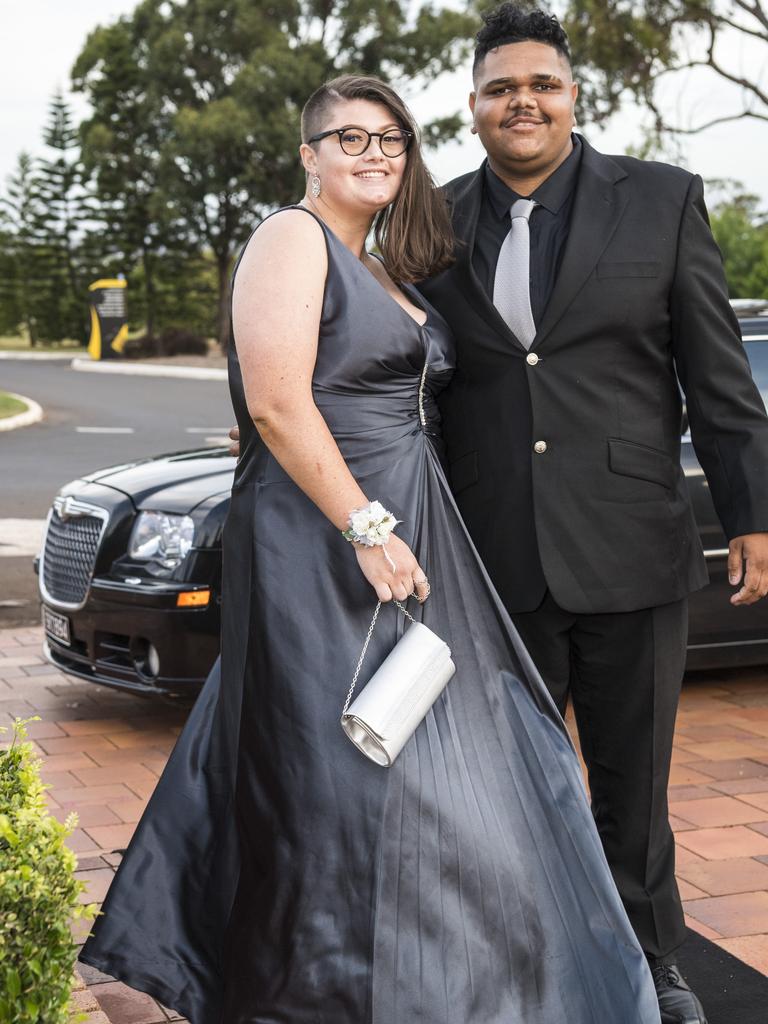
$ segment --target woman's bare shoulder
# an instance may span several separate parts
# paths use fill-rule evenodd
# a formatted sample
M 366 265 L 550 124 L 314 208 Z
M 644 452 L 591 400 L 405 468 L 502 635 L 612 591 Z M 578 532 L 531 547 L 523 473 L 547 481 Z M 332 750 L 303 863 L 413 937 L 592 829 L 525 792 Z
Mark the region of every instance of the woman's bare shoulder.
M 232 294 L 233 315 L 237 323 L 243 318 L 252 323 L 265 317 L 265 308 L 276 312 L 287 309 L 312 308 L 319 318 L 328 270 L 328 253 L 323 229 L 313 215 L 301 209 L 288 208 L 272 215 L 255 230 L 245 249 L 234 278 Z
M 321 267 L 327 264 L 326 242 L 323 230 L 316 218 L 308 211 L 294 207 L 281 210 L 265 219 L 253 233 L 243 254 L 242 263 L 247 265 L 267 259 L 272 264 L 277 263 L 283 269 L 306 267 L 308 260 Z

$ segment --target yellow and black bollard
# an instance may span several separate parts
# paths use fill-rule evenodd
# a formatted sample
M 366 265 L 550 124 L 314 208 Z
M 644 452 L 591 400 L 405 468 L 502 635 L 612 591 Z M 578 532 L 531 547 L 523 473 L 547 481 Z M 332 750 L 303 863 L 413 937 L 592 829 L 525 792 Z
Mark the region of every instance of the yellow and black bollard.
M 118 358 L 122 355 L 128 332 L 126 293 L 127 281 L 123 279 L 99 279 L 89 286 L 91 315 L 91 333 L 88 348 L 88 352 L 92 359 L 99 360 Z

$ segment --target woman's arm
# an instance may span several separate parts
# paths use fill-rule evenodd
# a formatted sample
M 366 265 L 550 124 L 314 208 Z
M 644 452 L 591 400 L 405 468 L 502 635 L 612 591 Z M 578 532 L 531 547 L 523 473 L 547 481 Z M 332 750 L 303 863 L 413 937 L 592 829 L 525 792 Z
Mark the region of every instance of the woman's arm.
M 369 500 L 350 472 L 323 417 L 313 401 L 312 386 L 327 267 L 327 249 L 322 229 L 314 219 L 301 211 L 286 210 L 268 219 L 251 238 L 238 268 L 233 295 L 233 323 L 248 409 L 262 439 L 284 470 L 340 531 L 347 528 L 350 511 L 366 505 Z M 380 548 L 355 547 L 360 567 L 382 600 L 403 599 L 414 590 L 413 580 L 425 577 L 408 546 L 393 534 L 387 549 L 397 568 L 393 572 Z M 371 495 L 386 504 L 387 495 Z

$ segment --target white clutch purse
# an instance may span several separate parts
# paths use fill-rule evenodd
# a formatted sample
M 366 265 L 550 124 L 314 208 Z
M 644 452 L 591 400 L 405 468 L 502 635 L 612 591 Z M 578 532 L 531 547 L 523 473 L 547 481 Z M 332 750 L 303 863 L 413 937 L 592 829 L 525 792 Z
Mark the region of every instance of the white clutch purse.
M 354 690 L 381 607 L 381 601 L 377 605 L 341 716 L 341 725 L 350 740 L 370 759 L 381 766 L 390 767 L 455 672 L 455 668 L 448 645 L 430 629 L 414 619 L 400 602 L 395 603 L 412 623 L 364 688 L 352 702 Z

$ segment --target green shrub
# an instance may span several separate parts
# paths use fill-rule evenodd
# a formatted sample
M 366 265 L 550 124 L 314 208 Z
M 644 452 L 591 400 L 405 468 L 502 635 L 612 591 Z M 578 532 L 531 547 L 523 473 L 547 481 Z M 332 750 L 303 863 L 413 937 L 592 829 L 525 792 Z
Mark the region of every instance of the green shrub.
M 159 340 L 160 353 L 164 356 L 190 355 L 197 356 L 207 356 L 209 351 L 208 341 L 201 335 L 184 327 L 170 326 L 162 331 Z
M 175 326 L 168 326 L 158 335 L 145 334 L 127 339 L 123 349 L 123 357 L 129 359 L 143 359 L 157 357 L 169 357 L 182 355 L 205 356 L 209 354 L 209 343 L 205 337 L 187 328 Z
M 157 336 L 146 334 L 127 339 L 122 352 L 124 358 L 129 359 L 142 359 L 160 356 L 160 344 Z
M 63 825 L 49 814 L 44 799 L 45 787 L 40 778 L 40 762 L 27 738 L 26 724 L 35 718 L 15 721 L 11 746 L 0 752 L 0 1024 L 67 1024 L 77 946 L 69 930 L 73 918 L 92 916 L 96 908 L 77 902 L 84 885 L 73 877 L 78 862 L 64 841 L 76 825 L 76 815 L 72 814 Z

